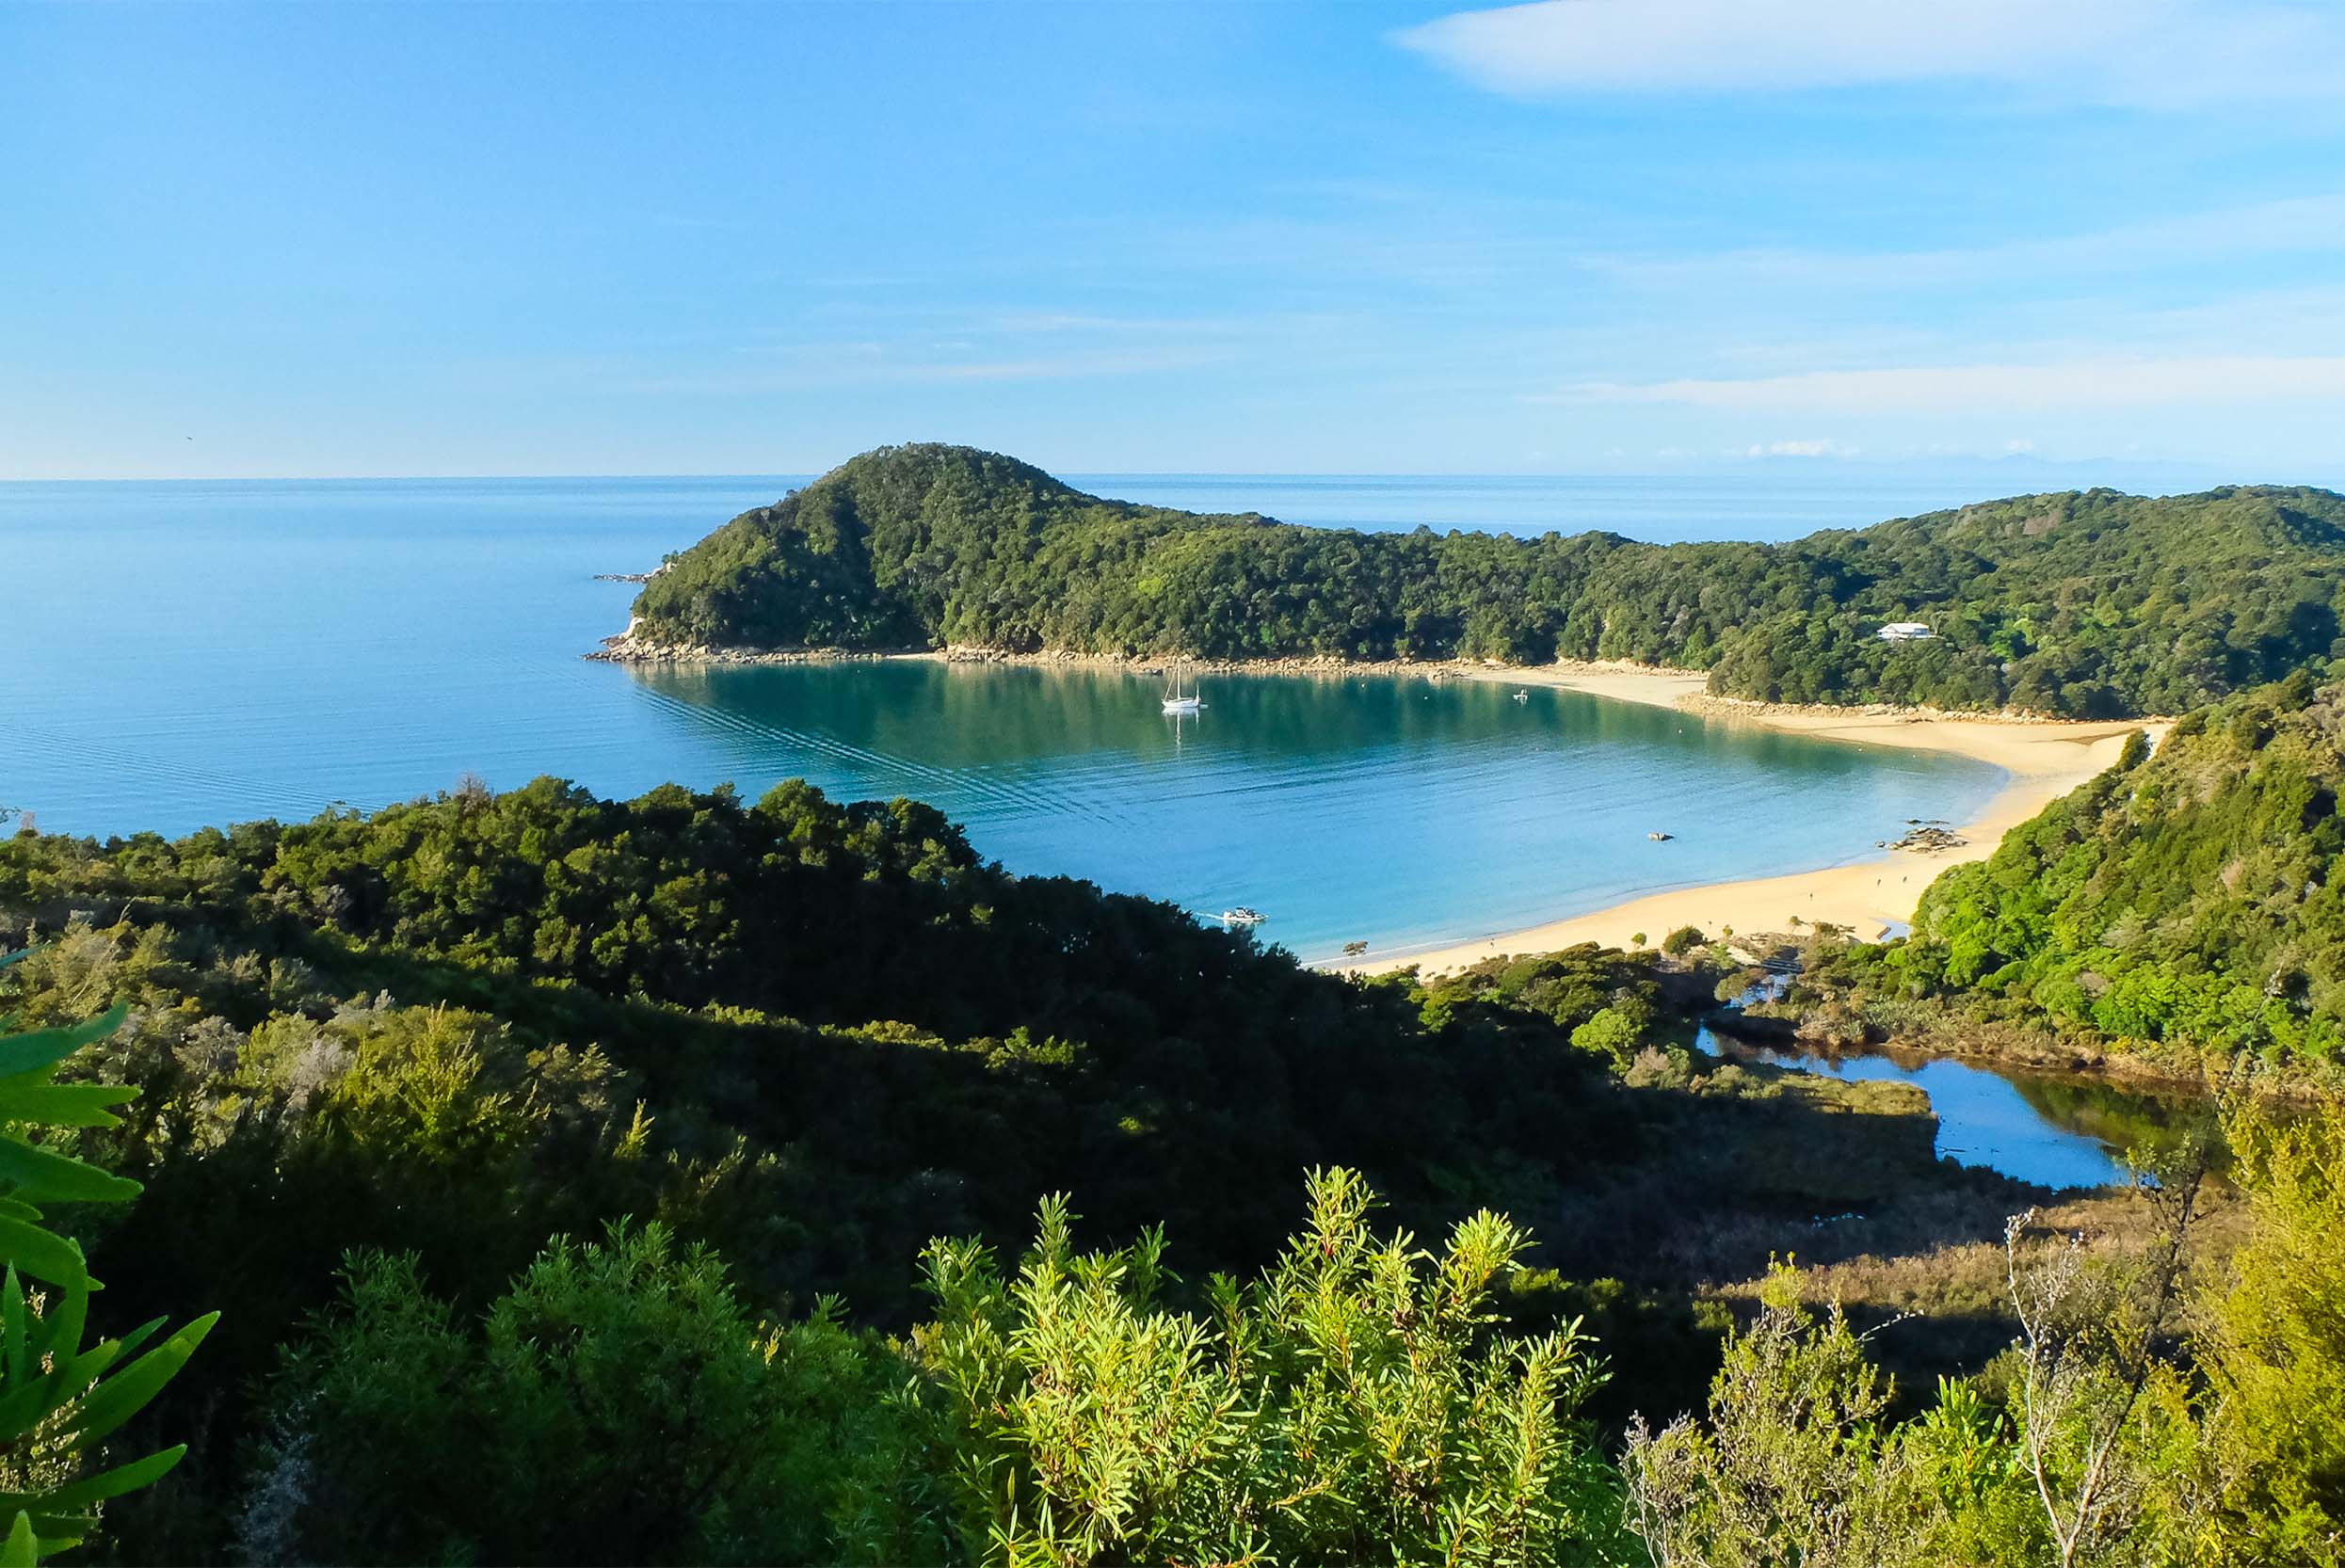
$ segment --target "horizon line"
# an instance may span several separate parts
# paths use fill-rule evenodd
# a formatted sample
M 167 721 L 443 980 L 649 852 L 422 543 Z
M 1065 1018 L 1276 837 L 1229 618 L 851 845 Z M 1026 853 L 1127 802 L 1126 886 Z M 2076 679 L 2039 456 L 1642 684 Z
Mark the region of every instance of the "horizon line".
M 1617 468 L 1437 470 L 1350 469 L 1247 470 L 1206 468 L 1131 469 L 1033 466 L 1057 478 L 1211 479 L 1404 479 L 1455 480 L 1681 479 L 1754 473 L 1926 473 L 1954 470 L 2120 468 L 2143 472 L 2187 471 L 2208 476 L 2233 466 L 2214 459 L 2085 457 L 2058 458 L 2015 454 L 1888 459 L 1784 457 L 1722 458 L 1713 463 L 1672 468 Z M 280 472 L 142 475 L 0 475 L 0 485 L 393 484 L 398 483 L 784 480 L 819 478 L 843 466 L 848 457 L 821 468 L 755 471 L 501 472 L 418 473 Z M 2345 488 L 2345 459 L 2339 459 L 2335 479 L 2230 478 L 2211 481 L 2209 488 Z

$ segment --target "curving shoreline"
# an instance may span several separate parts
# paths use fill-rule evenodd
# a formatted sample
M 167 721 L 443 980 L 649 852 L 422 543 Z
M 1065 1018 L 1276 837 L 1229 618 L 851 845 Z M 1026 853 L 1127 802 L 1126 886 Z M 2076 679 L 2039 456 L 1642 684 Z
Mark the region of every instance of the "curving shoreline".
M 1867 937 L 1911 918 L 1922 891 L 1946 867 L 1989 857 L 2008 831 L 2114 763 L 2131 731 L 2147 730 L 2155 742 L 2171 720 L 2064 721 L 1887 709 L 1802 709 L 1709 696 L 1698 675 L 1618 663 L 1466 672 L 1470 679 L 1550 686 L 1849 744 L 1946 752 L 1985 761 L 2005 771 L 2007 781 L 1976 818 L 1952 830 L 1964 843 L 1943 851 L 1893 850 L 1857 862 L 1765 878 L 1719 882 L 1642 895 L 1601 909 L 1466 941 L 1369 955 L 1327 968 L 1370 974 L 1415 965 L 1428 974 L 1451 971 L 1497 956 L 1542 952 L 1589 941 L 1627 948 L 1641 932 L 1652 945 L 1678 926 L 1693 925 L 1714 936 L 1728 926 L 1740 934 L 1791 931 L 1792 919 L 1849 926 Z
M 1841 743 L 1943 752 L 1986 762 L 2004 771 L 2007 780 L 1974 819 L 1951 830 L 1963 842 L 1953 848 L 1891 850 L 1853 862 L 1764 878 L 1715 882 L 1642 894 L 1599 909 L 1459 941 L 1374 951 L 1355 959 L 1325 961 L 1315 967 L 1349 973 L 1379 973 L 1415 965 L 1428 974 L 1451 971 L 1497 956 L 1549 952 L 1588 941 L 1629 949 L 1641 932 L 1651 945 L 1678 926 L 1693 925 L 1710 935 L 1791 932 L 1792 920 L 1845 925 L 1867 936 L 1910 920 L 1922 891 L 1946 867 L 1988 857 L 2011 829 L 2114 763 L 2128 735 L 2138 729 L 2161 738 L 2171 720 L 2075 721 L 1886 707 L 1837 708 L 1775 704 L 1711 696 L 1703 673 L 1620 662 L 1566 662 L 1534 667 L 1466 661 L 1357 661 L 1314 656 L 1284 659 L 1182 661 L 1200 674 L 1346 677 L 1387 675 L 1554 688 Z M 644 645 L 622 632 L 587 658 L 620 664 L 768 664 L 897 660 L 1141 672 L 1162 669 L 1167 659 L 1054 652 L 1022 653 L 975 648 L 872 651 L 826 649 L 709 649 Z

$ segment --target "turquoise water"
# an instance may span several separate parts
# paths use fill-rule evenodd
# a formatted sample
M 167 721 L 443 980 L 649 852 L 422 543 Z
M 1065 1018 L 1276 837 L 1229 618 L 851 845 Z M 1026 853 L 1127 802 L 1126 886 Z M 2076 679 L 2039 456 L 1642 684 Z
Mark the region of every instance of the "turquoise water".
M 1178 722 L 1159 712 L 1160 680 L 1109 673 L 904 664 L 643 672 L 633 680 L 675 725 L 674 753 L 696 749 L 745 783 L 801 770 L 851 795 L 919 795 L 965 822 L 979 846 L 1019 870 L 1063 872 L 1210 913 L 1245 903 L 1272 916 L 1259 935 L 1316 960 L 1357 939 L 1382 952 L 1509 930 L 1656 888 L 1776 872 L 1860 856 L 1909 816 L 1960 816 L 2001 781 L 1999 771 L 1920 754 L 1870 752 L 1704 723 L 1674 712 L 1535 688 L 1519 703 L 1500 684 L 1389 678 L 1227 678 L 1203 680 L 1204 712 Z
M 1384 952 L 1487 935 L 1662 888 L 1860 858 L 1908 817 L 1962 819 L 2000 781 L 1996 770 L 1943 757 L 1841 747 L 1545 690 L 1517 704 L 1501 686 L 1416 680 L 1207 679 L 1204 713 L 1177 727 L 1159 712 L 1155 680 L 1110 674 L 902 664 L 693 671 L 621 669 L 577 657 L 622 623 L 634 586 L 592 576 L 641 568 L 790 484 L 788 479 L 0 485 L 0 555 L 10 584 L 0 636 L 0 803 L 34 811 L 46 829 L 104 834 L 310 813 L 336 801 L 370 807 L 450 786 L 469 771 L 502 788 L 548 772 L 622 794 L 668 779 L 755 791 L 799 774 L 843 796 L 915 794 L 964 822 L 979 849 L 1019 871 L 1072 874 L 1211 912 L 1243 902 L 1270 913 L 1261 936 L 1314 959 L 1360 939 Z M 1543 491 L 1508 482 L 1457 504 L 1504 526 L 1614 526 L 1621 482 L 1547 482 Z M 1713 485 L 1641 500 L 1646 533 L 1732 532 Z M 1265 482 L 1286 511 L 1325 515 L 1397 481 Z M 1158 481 L 1167 500 L 1216 488 L 1239 505 L 1236 481 L 1174 475 Z M 1144 481 L 1100 482 L 1148 499 Z M 1771 517 L 1800 507 L 1753 497 Z

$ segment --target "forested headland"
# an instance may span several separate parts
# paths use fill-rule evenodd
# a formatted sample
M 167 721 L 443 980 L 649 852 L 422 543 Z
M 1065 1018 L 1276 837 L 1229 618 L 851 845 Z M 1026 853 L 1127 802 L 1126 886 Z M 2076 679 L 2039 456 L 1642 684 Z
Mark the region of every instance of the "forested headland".
M 670 561 L 641 591 L 628 649 L 924 648 L 950 644 L 1106 655 L 1548 662 L 1616 658 L 1706 671 L 1719 696 L 1798 703 L 1893 703 L 2096 718 L 2173 713 L 2337 658 L 2345 604 L 2345 496 L 2306 488 L 2239 488 L 2155 499 L 2097 490 L 2021 497 L 1775 544 L 1640 544 L 1611 534 L 1377 533 L 1286 525 L 1258 515 L 1204 516 L 1087 496 L 1015 459 L 959 447 L 915 444 L 867 452 L 773 504 L 742 514 Z M 1875 634 L 1885 623 L 1926 624 L 1930 639 L 1887 643 Z

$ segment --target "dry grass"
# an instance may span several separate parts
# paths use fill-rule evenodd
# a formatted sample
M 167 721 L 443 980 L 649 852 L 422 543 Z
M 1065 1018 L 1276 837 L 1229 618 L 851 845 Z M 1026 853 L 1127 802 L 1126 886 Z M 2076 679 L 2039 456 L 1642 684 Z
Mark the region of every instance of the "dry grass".
M 1986 1204 L 1964 1201 L 1943 1210 L 1941 1240 L 1914 1247 L 1887 1246 L 1837 1256 L 1804 1256 L 1800 1262 L 1804 1299 L 1820 1307 L 1837 1300 L 1860 1326 L 1886 1325 L 1875 1343 L 1879 1357 L 1910 1389 L 1939 1373 L 1975 1372 L 2011 1342 L 2018 1328 L 2008 1295 L 2007 1261 L 1999 1214 L 1985 1235 Z M 2151 1241 L 2152 1214 L 2143 1195 L 2120 1189 L 2062 1195 L 2038 1206 L 2020 1240 L 2022 1262 L 2076 1238 L 2091 1257 L 2111 1259 L 2140 1251 Z M 2246 1206 L 2229 1187 L 2208 1183 L 2188 1256 L 2190 1274 L 2200 1280 L 2218 1278 L 2247 1231 Z M 1755 1312 L 1763 1271 L 1708 1291 L 1743 1317 Z M 1933 1205 L 1925 1201 L 1905 1214 L 1917 1237 L 1930 1234 Z

